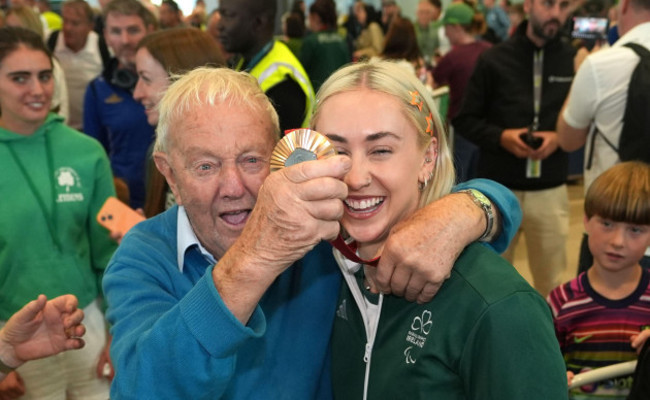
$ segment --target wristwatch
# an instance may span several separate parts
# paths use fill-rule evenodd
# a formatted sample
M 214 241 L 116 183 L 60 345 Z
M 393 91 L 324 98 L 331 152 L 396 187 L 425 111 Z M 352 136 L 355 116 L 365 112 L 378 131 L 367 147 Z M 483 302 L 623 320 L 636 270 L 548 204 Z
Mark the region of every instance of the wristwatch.
M 494 212 L 493 208 L 492 203 L 486 196 L 479 191 L 474 189 L 464 189 L 466 190 L 461 190 L 457 193 L 467 193 L 471 198 L 474 203 L 484 211 L 486 218 L 487 222 L 486 229 L 482 235 L 478 239 L 478 241 L 483 241 L 487 239 L 492 231 L 493 226 L 494 222 Z

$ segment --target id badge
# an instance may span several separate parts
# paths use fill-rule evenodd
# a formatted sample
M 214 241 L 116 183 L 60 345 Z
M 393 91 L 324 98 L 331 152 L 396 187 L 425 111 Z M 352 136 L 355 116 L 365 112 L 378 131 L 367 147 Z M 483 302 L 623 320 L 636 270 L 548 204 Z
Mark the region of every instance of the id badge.
M 535 160 L 531 158 L 527 158 L 526 169 L 526 178 L 540 178 L 541 176 L 541 171 L 542 165 L 541 160 Z

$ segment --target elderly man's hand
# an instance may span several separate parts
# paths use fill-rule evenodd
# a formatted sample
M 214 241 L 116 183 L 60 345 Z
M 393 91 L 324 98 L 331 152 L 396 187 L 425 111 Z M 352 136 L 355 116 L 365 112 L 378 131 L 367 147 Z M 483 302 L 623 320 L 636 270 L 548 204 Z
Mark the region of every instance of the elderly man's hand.
M 213 270 L 214 282 L 225 304 L 238 320 L 245 324 L 251 316 L 258 301 L 279 274 L 304 255 L 322 240 L 333 240 L 340 231 L 339 221 L 343 214 L 343 201 L 347 196 L 347 185 L 341 180 L 351 167 L 350 159 L 343 156 L 337 156 L 326 159 L 301 163 L 273 173 L 267 178 L 259 192 L 256 204 L 242 233 Z
M 455 193 L 444 197 L 419 210 L 393 227 L 382 251 L 375 278 L 379 290 L 383 293 L 390 293 L 404 297 L 408 300 L 422 303 L 430 301 L 450 274 L 454 263 L 465 246 L 480 236 L 485 229 L 485 219 L 482 211 L 471 201 L 470 197 L 462 193 Z
M 340 231 L 339 221 L 343 214 L 343 200 L 347 195 L 347 186 L 341 179 L 350 168 L 350 159 L 341 155 L 327 159 L 297 164 L 272 174 L 266 179 L 259 193 L 256 205 L 242 236 L 256 238 L 255 246 L 257 251 L 274 264 L 289 265 L 303 256 L 322 240 L 330 240 L 335 238 Z

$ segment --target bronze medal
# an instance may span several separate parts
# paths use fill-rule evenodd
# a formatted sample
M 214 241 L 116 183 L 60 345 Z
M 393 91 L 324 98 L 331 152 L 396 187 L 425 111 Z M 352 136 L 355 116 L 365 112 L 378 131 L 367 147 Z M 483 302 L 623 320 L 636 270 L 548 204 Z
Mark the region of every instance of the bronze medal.
M 303 162 L 330 157 L 337 154 L 330 141 L 323 135 L 311 129 L 296 129 L 286 134 L 277 144 L 274 149 L 271 157 L 270 166 L 271 172 Z

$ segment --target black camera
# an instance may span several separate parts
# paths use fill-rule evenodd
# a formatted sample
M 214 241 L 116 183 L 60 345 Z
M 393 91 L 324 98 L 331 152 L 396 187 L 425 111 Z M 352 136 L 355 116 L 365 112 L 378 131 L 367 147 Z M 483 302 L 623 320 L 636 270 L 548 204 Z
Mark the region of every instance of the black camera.
M 531 148 L 536 150 L 537 149 L 541 146 L 543 142 L 543 138 L 537 137 L 533 135 L 534 130 L 532 126 L 529 126 L 527 132 L 524 132 L 519 135 L 521 139 L 524 143 Z

